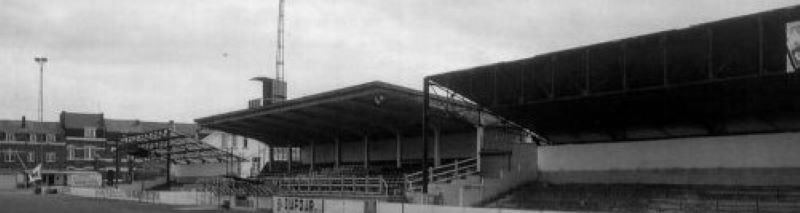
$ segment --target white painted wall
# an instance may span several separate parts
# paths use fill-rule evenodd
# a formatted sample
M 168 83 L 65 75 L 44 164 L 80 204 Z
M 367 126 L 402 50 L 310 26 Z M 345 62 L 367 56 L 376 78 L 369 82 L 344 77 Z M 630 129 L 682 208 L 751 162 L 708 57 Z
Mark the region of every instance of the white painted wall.
M 800 168 L 800 133 L 778 133 L 768 134 L 689 138 L 659 140 L 642 142 L 547 146 L 539 147 L 538 152 L 539 169 L 544 172 L 555 171 L 598 171 L 621 170 L 676 169 L 739 168 Z
M 255 172 L 259 172 L 267 162 L 269 158 L 268 146 L 262 142 L 256 140 L 234 135 L 219 131 L 215 131 L 201 140 L 205 143 L 222 150 L 228 151 L 236 155 L 247 159 L 247 161 L 241 162 L 238 166 L 234 166 L 233 171 L 237 171 L 240 166 L 240 177 L 249 177 L 253 171 L 253 166 L 258 165 Z M 196 163 L 185 165 L 173 165 L 173 170 L 172 174 L 177 177 L 196 176 L 215 176 L 225 174 L 226 168 L 226 163 Z M 260 157 L 260 162 L 256 163 L 251 160 L 256 157 Z M 247 147 L 244 146 L 244 140 L 247 140 Z

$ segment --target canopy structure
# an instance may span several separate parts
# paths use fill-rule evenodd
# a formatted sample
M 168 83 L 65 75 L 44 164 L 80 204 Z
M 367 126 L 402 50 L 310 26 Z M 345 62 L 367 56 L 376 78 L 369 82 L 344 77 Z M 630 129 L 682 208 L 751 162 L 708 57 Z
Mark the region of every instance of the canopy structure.
M 174 164 L 204 163 L 209 162 L 244 161 L 245 159 L 207 144 L 200 140 L 198 136 L 187 135 L 179 133 L 170 128 L 165 128 L 125 137 L 120 140 L 120 147 L 129 154 L 136 157 L 143 157 L 152 160 L 162 160 Z
M 498 115 L 528 128 L 547 138 L 552 143 L 586 143 L 734 134 L 743 134 L 800 130 L 800 98 L 800 77 L 797 73 L 800 56 L 797 40 L 800 40 L 800 7 L 786 8 L 673 30 L 538 55 L 530 58 L 493 64 L 429 76 L 426 83 L 449 89 L 490 110 Z
M 402 133 L 404 137 L 421 135 L 422 129 L 422 111 L 423 95 L 421 91 L 376 81 L 276 103 L 269 105 L 195 119 L 201 126 L 258 139 L 274 146 L 291 146 L 312 141 L 324 143 L 328 142 L 333 143 L 333 139 L 346 140 L 358 140 L 365 135 L 372 137 L 392 137 L 397 133 Z M 433 98 L 434 106 L 431 113 L 437 115 L 433 121 L 433 127 L 442 132 L 461 131 L 469 131 L 474 127 L 467 110 L 459 114 L 455 108 L 470 107 L 467 103 L 447 101 L 440 97 Z

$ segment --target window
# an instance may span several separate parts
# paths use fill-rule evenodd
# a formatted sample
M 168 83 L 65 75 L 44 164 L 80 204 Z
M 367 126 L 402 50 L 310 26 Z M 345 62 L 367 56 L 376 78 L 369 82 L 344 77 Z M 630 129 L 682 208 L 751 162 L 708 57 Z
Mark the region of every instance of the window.
M 5 150 L 7 151 L 3 152 L 4 161 L 7 162 L 13 162 L 14 160 L 14 150 Z
M 46 138 L 46 134 L 36 134 L 36 142 L 45 142 L 47 137 Z
M 4 141 L 8 140 L 6 138 L 6 134 L 8 133 L 4 132 L 0 132 L 0 141 Z
M 234 149 L 237 148 L 237 137 L 235 135 L 231 135 L 232 147 L 230 148 Z
M 243 138 L 243 148 L 246 149 L 247 149 L 248 144 L 248 140 L 247 138 Z
M 88 152 L 87 154 L 88 149 L 84 148 L 73 148 L 72 150 L 72 154 L 71 159 L 75 160 L 79 160 L 90 159 L 89 156 Z
M 84 130 L 84 137 L 87 138 L 96 138 L 96 131 L 97 129 L 93 127 L 85 127 Z
M 14 139 L 17 141 L 30 141 L 30 134 L 24 133 L 15 133 L 14 135 Z
M 90 151 L 89 158 L 86 159 L 102 158 L 102 156 L 101 154 L 104 150 L 104 148 L 88 148 Z
M 54 152 L 47 152 L 46 155 L 46 162 L 56 162 L 56 153 Z
M 35 153 L 33 152 L 28 152 L 28 162 L 34 162 L 35 160 Z
M 56 135 L 54 134 L 47 134 L 46 137 L 46 141 L 49 142 L 56 142 Z

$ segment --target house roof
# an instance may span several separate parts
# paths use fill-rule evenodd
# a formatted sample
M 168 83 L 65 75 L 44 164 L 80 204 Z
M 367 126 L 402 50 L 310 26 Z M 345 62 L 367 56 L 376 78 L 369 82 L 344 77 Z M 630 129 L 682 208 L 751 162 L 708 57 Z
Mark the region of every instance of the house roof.
M 135 120 L 123 119 L 105 119 L 105 127 L 107 132 L 126 133 L 142 133 L 155 130 L 161 129 L 170 128 L 169 122 L 155 122 Z M 185 123 L 175 123 L 175 127 L 176 131 L 182 134 L 194 134 L 199 128 L 199 126 L 195 124 Z
M 69 129 L 90 127 L 99 128 L 103 127 L 103 114 L 84 113 L 66 112 L 62 112 L 61 122 L 63 123 L 64 127 Z
M 56 133 L 60 132 L 59 122 L 41 122 L 25 121 L 25 128 L 22 127 L 22 121 L 16 120 L 0 120 L 0 131 L 9 132 L 27 132 L 50 133 Z

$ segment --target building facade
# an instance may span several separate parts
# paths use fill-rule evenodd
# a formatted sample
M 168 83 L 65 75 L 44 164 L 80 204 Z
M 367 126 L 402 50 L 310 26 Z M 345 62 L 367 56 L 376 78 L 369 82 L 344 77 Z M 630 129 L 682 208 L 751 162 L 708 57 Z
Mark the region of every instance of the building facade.
M 34 167 L 38 164 L 42 164 L 43 169 L 65 169 L 67 164 L 66 159 L 67 155 L 65 147 L 64 133 L 57 122 L 35 122 L 27 121 L 24 117 L 20 120 L 16 121 L 5 120 L 0 122 L 0 169 L 7 170 L 29 169 Z
M 127 177 L 130 166 L 141 167 L 140 162 L 131 164 L 127 155 L 123 152 L 117 153 L 117 141 L 124 137 L 144 133 L 150 131 L 174 127 L 176 131 L 184 135 L 198 135 L 201 141 L 221 150 L 232 153 L 237 156 L 242 157 L 245 161 L 230 163 L 220 160 L 198 163 L 174 165 L 174 176 L 212 176 L 228 174 L 244 177 L 256 176 L 269 161 L 269 149 L 264 143 L 252 139 L 217 131 L 203 131 L 195 124 L 164 122 L 151 122 L 132 119 L 106 119 L 102 113 L 85 113 L 61 112 L 58 122 L 33 122 L 24 120 L 0 120 L 0 170 L 12 172 L 30 169 L 41 163 L 44 170 L 53 171 L 98 171 L 106 178 L 111 177 L 119 165 L 120 177 Z M 119 155 L 119 164 L 117 164 L 117 155 Z

